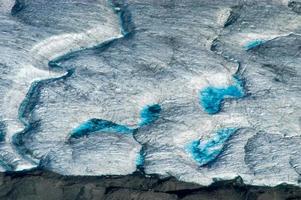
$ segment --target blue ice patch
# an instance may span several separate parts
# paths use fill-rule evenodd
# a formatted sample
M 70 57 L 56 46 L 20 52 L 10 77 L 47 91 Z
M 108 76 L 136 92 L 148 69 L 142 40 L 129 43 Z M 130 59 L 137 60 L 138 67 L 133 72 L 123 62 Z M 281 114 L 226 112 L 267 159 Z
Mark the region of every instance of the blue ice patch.
M 90 119 L 71 131 L 70 138 L 78 138 L 89 135 L 90 134 L 96 132 L 106 132 L 115 133 L 128 134 L 132 134 L 136 130 L 134 129 L 124 125 L 120 125 L 110 121 L 101 119 Z M 158 119 L 161 109 L 160 105 L 156 104 L 153 105 L 145 106 L 140 113 L 141 121 L 139 124 L 139 128 L 140 127 L 144 125 L 148 125 Z
M 145 158 L 145 153 L 143 149 L 142 148 L 137 156 L 136 160 L 136 164 L 137 168 L 142 168 L 144 164 Z
M 257 39 L 256 40 L 248 42 L 248 43 L 244 45 L 244 49 L 247 50 L 253 49 L 254 48 L 258 46 L 263 44 L 265 42 L 263 40 Z
M 208 87 L 201 91 L 199 97 L 201 106 L 203 107 L 205 112 L 209 114 L 214 114 L 218 113 L 221 109 L 222 103 L 225 98 L 240 98 L 244 96 L 242 81 L 235 77 L 234 76 L 235 82 L 235 84 L 227 87 L 226 88 Z
M 140 114 L 141 120 L 139 124 L 141 126 L 148 125 L 152 123 L 159 118 L 159 117 L 161 110 L 161 106 L 158 104 L 153 104 L 155 105 L 150 105 L 146 106 L 141 110 Z
M 206 141 L 197 140 L 193 141 L 187 145 L 186 145 L 185 149 L 193 158 L 196 161 L 202 166 L 207 164 L 212 161 L 216 159 L 217 157 L 223 150 L 225 142 L 238 130 L 235 128 L 226 128 L 218 131 L 214 137 Z
M 91 133 L 99 131 L 104 132 L 118 133 L 125 134 L 132 134 L 134 130 L 126 126 L 117 124 L 110 121 L 99 119 L 92 119 L 85 122 L 78 127 L 73 130 L 72 131 L 70 137 L 71 138 L 77 138 L 88 135 Z

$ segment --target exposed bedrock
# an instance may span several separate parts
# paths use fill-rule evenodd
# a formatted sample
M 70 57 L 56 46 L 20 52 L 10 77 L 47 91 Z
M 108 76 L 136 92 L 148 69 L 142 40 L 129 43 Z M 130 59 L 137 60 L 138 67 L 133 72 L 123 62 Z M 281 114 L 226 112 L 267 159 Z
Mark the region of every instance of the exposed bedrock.
M 32 172 L 9 174 L 1 174 L 0 179 L 1 183 L 0 188 L 0 199 L 7 200 L 21 199 L 24 200 L 72 200 L 76 199 L 87 200 L 178 200 L 268 200 L 284 200 L 301 199 L 301 193 L 300 188 L 296 187 L 282 185 L 274 188 L 265 187 L 247 186 L 242 183 L 240 178 L 230 181 L 219 182 L 208 187 L 203 187 L 196 184 L 181 182 L 174 178 L 160 179 L 156 176 L 148 177 L 147 178 L 141 175 L 113 176 L 99 177 L 63 176 L 51 172 L 41 171 L 32 171 Z

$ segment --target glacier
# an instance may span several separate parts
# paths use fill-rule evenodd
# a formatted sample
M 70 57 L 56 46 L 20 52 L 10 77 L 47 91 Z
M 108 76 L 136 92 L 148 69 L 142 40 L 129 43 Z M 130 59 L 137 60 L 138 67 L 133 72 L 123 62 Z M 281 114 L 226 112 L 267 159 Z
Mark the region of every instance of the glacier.
M 0 0 L 0 170 L 13 172 L 40 168 L 66 175 L 125 175 L 139 171 L 147 175 L 157 174 L 161 177 L 173 176 L 180 180 L 208 186 L 217 180 L 230 180 L 240 176 L 245 184 L 275 186 L 283 183 L 300 186 L 301 159 L 298 155 L 301 149 L 301 29 L 300 2 L 288 0 L 251 0 L 247 1 L 221 0 L 212 1 L 206 0 L 165 1 L 143 0 L 67 0 Z

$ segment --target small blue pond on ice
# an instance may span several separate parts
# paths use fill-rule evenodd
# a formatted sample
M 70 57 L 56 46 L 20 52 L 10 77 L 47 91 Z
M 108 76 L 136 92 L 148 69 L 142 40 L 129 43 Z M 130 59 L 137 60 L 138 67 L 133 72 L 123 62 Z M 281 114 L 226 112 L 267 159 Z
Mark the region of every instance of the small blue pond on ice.
M 248 43 L 244 45 L 244 49 L 247 50 L 248 50 L 252 49 L 261 45 L 265 42 L 264 40 L 256 39 L 256 40 L 248 42 Z
M 200 140 L 195 140 L 190 143 L 185 147 L 187 152 L 191 155 L 194 160 L 198 162 L 201 166 L 205 165 L 217 158 L 217 157 L 223 150 L 225 142 L 238 130 L 235 128 L 226 128 L 217 131 L 214 137 L 207 140 L 202 141 Z
M 243 85 L 242 81 L 235 77 L 234 78 L 235 82 L 234 84 L 224 88 L 212 87 L 208 87 L 202 90 L 199 95 L 199 99 L 200 103 L 206 113 L 210 114 L 214 114 L 218 113 L 221 109 L 222 103 L 223 102 L 225 98 L 240 98 L 244 96 Z
M 149 106 L 149 105 L 144 107 L 141 111 L 140 113 L 141 121 L 139 124 L 141 126 L 148 125 L 152 123 L 159 118 L 159 117 L 161 110 L 161 106 L 158 104 L 154 104 Z

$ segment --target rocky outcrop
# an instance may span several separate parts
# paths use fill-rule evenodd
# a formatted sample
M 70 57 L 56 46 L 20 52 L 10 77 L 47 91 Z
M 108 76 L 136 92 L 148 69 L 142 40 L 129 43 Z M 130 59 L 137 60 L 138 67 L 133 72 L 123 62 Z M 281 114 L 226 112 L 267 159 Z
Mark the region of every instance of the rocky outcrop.
M 80 200 L 181 200 L 272 200 L 296 200 L 301 199 L 301 189 L 287 185 L 283 185 L 273 188 L 248 186 L 243 184 L 242 180 L 238 178 L 232 181 L 222 182 L 216 182 L 208 187 L 203 187 L 199 185 L 191 183 L 187 183 L 179 181 L 174 178 L 161 179 L 155 176 L 150 176 L 146 177 L 141 174 L 136 174 L 124 176 L 104 176 L 100 177 L 92 176 L 62 176 L 52 172 L 42 171 L 35 171 L 14 173 L 12 174 L 2 173 L 0 177 L 0 200 Z

